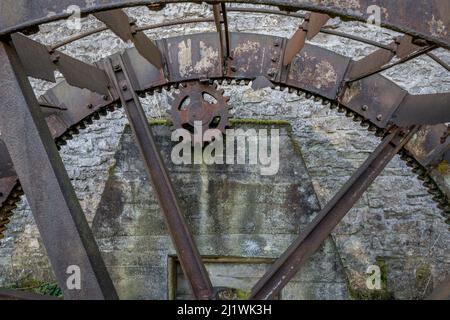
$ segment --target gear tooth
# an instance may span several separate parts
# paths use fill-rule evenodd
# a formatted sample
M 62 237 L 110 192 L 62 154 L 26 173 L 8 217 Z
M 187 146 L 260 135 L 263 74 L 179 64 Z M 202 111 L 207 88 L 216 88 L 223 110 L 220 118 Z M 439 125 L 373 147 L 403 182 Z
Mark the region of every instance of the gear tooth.
M 67 142 L 63 139 L 59 139 L 56 144 L 57 144 L 57 147 L 61 148 L 63 146 L 67 144 Z
M 403 152 L 402 152 L 400 156 L 401 160 L 406 161 L 407 161 L 408 157 L 409 158 L 407 154 Z
M 421 181 L 424 181 L 426 178 L 426 174 L 422 174 L 422 175 L 419 174 L 417 178 Z
M 370 125 L 368 121 L 363 121 L 360 123 L 361 127 L 368 128 Z
M 345 112 L 346 117 L 351 118 L 353 118 L 355 114 L 351 111 L 347 110 L 346 109 L 346 114 Z
M 440 194 L 439 190 L 434 189 L 430 189 L 429 188 L 428 193 L 433 196 L 438 196 L 439 198 Z
M 358 115 L 354 115 L 353 120 L 354 122 L 361 123 L 364 119 L 360 116 Z
M 441 193 L 440 194 L 440 198 L 438 202 L 440 204 L 443 206 L 447 206 L 449 205 L 448 200 L 448 198 Z

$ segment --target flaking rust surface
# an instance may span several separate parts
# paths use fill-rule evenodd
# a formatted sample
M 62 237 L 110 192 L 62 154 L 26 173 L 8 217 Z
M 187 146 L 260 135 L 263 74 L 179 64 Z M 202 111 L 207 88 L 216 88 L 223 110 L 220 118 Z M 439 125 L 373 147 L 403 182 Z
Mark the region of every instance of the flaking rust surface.
M 178 70 L 179 74 L 183 77 L 191 75 L 194 73 L 197 74 L 208 74 L 209 71 L 214 69 L 218 61 L 219 51 L 211 46 L 209 46 L 203 41 L 199 41 L 199 60 L 195 61 L 196 60 L 193 56 L 193 45 L 191 39 L 186 39 L 188 40 L 183 40 L 178 43 Z M 169 46 L 170 49 L 170 43 Z
M 242 72 L 246 72 L 255 67 L 255 65 L 259 65 L 261 60 L 264 60 L 264 56 L 261 52 L 261 44 L 258 42 L 249 40 L 239 44 L 234 50 L 234 56 L 243 58 L 246 57 L 246 64 L 240 66 L 239 71 Z M 262 59 L 259 57 L 263 57 Z
M 311 56 L 306 52 L 302 52 L 298 58 L 293 61 L 293 66 L 291 70 L 296 70 L 296 72 L 289 72 L 289 79 L 291 80 L 304 79 L 309 82 L 310 82 L 312 87 L 319 89 L 326 88 L 331 88 L 335 86 L 337 82 L 338 78 L 337 74 L 334 68 L 329 61 L 323 60 L 319 60 L 317 57 Z

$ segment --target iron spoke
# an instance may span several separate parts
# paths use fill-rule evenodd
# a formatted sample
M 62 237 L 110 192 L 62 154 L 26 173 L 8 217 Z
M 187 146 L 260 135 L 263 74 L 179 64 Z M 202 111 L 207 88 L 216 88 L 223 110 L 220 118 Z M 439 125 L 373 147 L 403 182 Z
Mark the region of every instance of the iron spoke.
M 384 138 L 382 142 L 372 154 L 344 186 L 317 216 L 309 226 L 303 231 L 297 239 L 273 265 L 254 287 L 252 292 L 251 299 L 270 299 L 276 296 L 297 273 L 310 256 L 315 253 L 323 242 L 354 205 L 391 160 L 411 138 L 417 130 L 417 128 L 411 130 L 405 135 L 403 131 L 399 129 L 394 130 Z
M 121 102 L 125 109 L 145 166 L 147 173 L 153 184 L 160 206 L 165 217 L 166 223 L 184 273 L 191 288 L 195 299 L 201 300 L 214 299 L 215 295 L 207 272 L 193 238 L 178 203 L 177 198 L 163 161 L 159 152 L 144 111 L 141 105 L 138 97 L 131 86 L 130 77 L 126 69 L 121 56 L 117 55 L 111 58 L 113 66 L 108 68 L 111 77 L 120 96 Z
M 117 295 L 93 236 L 52 137 L 17 52 L 13 44 L 2 42 L 0 47 L 0 96 L 3 102 L 1 106 L 0 126 L 3 140 L 6 145 L 19 178 L 25 192 L 44 244 L 65 299 L 117 299 Z

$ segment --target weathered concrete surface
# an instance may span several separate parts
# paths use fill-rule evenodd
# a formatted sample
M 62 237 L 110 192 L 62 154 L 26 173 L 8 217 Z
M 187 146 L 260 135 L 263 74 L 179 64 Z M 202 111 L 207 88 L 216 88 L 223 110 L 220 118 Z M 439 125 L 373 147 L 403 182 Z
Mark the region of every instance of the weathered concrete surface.
M 171 133 L 168 126 L 155 126 L 154 130 L 163 158 L 166 163 L 182 208 L 195 238 L 202 256 L 253 258 L 277 258 L 320 208 L 309 176 L 298 147 L 292 138 L 289 126 L 247 125 L 234 126 L 243 129 L 268 129 L 275 128 L 280 130 L 280 166 L 278 174 L 271 176 L 260 176 L 260 165 L 173 165 L 170 154 L 174 145 L 170 140 Z M 93 230 L 121 298 L 146 299 L 168 299 L 168 257 L 176 254 L 170 242 L 164 221 L 130 131 L 127 126 L 118 148 L 115 165 L 109 169 L 110 175 L 93 222 Z M 341 299 L 347 297 L 347 285 L 337 252 L 328 240 L 322 249 L 286 290 L 285 298 L 299 298 L 318 299 L 327 294 L 330 298 Z M 257 279 L 259 265 L 254 264 L 242 265 L 240 269 L 234 264 L 230 264 L 230 269 L 210 265 L 213 286 L 236 285 L 238 289 L 248 291 Z M 224 270 L 228 270 L 228 281 L 224 283 Z M 243 277 L 254 272 L 254 277 Z M 328 292 L 330 287 L 334 288 L 332 293 Z M 240 272 L 233 276 L 238 268 Z
M 397 299 L 421 298 L 450 273 L 450 233 L 439 211 L 421 184 L 405 165 L 397 157 L 334 232 L 334 238 L 355 297 L 361 297 L 358 291 L 365 288 L 366 270 L 369 265 L 385 261 L 387 290 Z M 292 123 L 294 135 L 304 152 L 305 160 L 321 204 L 325 204 L 375 147 L 379 140 L 347 118 L 316 103 L 285 93 L 265 91 L 255 92 L 248 87 L 223 86 L 239 118 L 284 119 Z M 63 148 L 62 155 L 88 219 L 92 221 L 108 176 L 108 168 L 115 164 L 114 156 L 125 122 L 123 113 L 118 111 L 97 122 Z M 27 276 L 43 279 L 51 278 L 47 271 L 48 262 L 28 207 L 25 200 L 16 212 L 0 250 L 0 285 L 11 283 Z M 450 91 L 450 73 L 425 56 L 383 73 L 413 94 Z M 252 14 L 243 15 L 231 13 L 230 17 L 231 31 L 262 33 L 290 37 L 301 21 L 294 18 Z M 66 52 L 86 61 L 94 61 L 127 46 L 109 32 L 87 38 L 66 47 Z M 137 17 L 139 24 L 157 23 L 178 18 L 211 17 L 210 6 L 189 4 L 181 6 L 170 5 L 161 12 L 149 12 L 144 8 L 129 9 L 130 14 Z M 372 47 L 341 38 L 319 34 L 312 43 L 357 59 L 373 51 Z M 397 33 L 359 23 L 332 21 L 333 26 L 339 30 L 389 44 Z M 45 43 L 52 43 L 79 32 L 67 29 L 65 23 L 55 23 L 42 27 L 36 38 Z M 152 39 L 214 30 L 213 24 L 195 24 L 148 32 Z M 149 117 L 164 118 L 167 107 L 167 94 L 159 94 L 143 101 Z M 93 18 L 82 22 L 83 31 L 102 25 Z M 41 93 L 49 84 L 34 81 L 37 92 Z M 437 54 L 450 64 L 450 55 L 440 49 Z M 450 170 L 443 168 L 450 186 Z M 36 265 L 43 267 L 42 271 L 31 272 Z M 330 296 L 325 292 L 323 299 Z

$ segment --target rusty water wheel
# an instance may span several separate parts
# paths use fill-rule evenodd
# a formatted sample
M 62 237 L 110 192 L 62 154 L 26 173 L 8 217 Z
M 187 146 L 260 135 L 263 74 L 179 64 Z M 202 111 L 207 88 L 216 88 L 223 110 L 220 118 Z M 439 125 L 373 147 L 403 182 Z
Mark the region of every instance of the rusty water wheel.
M 75 0 L 86 14 L 92 13 L 107 26 L 71 38 L 48 48 L 14 31 L 35 32 L 41 23 L 64 18 L 63 13 L 45 17 L 41 11 L 11 10 L 17 15 L 0 21 L 14 21 L 11 25 L 0 24 L 0 35 L 10 35 L 1 42 L 0 61 L 5 68 L 1 76 L 11 86 L 0 94 L 7 97 L 12 104 L 4 107 L 4 120 L 0 120 L 4 142 L 0 164 L 0 232 L 4 232 L 10 216 L 22 193 L 21 183 L 27 193 L 47 251 L 66 299 L 117 299 L 116 293 L 69 181 L 60 162 L 51 135 L 59 147 L 90 124 L 118 106 L 125 108 L 146 165 L 148 174 L 153 182 L 185 275 L 196 299 L 234 298 L 233 289 L 216 290 L 212 285 L 177 202 L 163 164 L 159 157 L 137 95 L 173 88 L 188 82 L 174 102 L 171 114 L 176 128 L 184 128 L 199 119 L 204 120 L 205 126 L 225 130 L 229 120 L 227 100 L 219 90 L 204 81 L 235 81 L 246 83 L 259 78 L 261 83 L 297 92 L 342 112 L 382 138 L 382 143 L 305 231 L 275 263 L 253 289 L 250 299 L 273 299 L 319 246 L 394 156 L 398 152 L 424 183 L 446 217 L 450 214 L 448 194 L 436 184 L 436 169 L 442 162 L 450 159 L 447 123 L 450 119 L 448 110 L 449 94 L 413 96 L 380 75 L 380 72 L 425 54 L 450 71 L 449 66 L 431 52 L 438 47 L 450 48 L 450 38 L 434 30 L 430 31 L 415 23 L 417 16 L 434 21 L 450 16 L 448 9 L 437 4 L 425 14 L 419 5 L 406 16 L 397 11 L 394 3 L 386 5 L 386 27 L 405 32 L 405 36 L 387 45 L 324 28 L 330 16 L 341 16 L 347 19 L 362 20 L 344 1 L 327 5 L 301 5 L 294 1 L 290 7 L 283 0 L 277 5 L 290 13 L 266 9 L 233 8 L 213 1 L 213 18 L 164 23 L 152 26 L 140 27 L 121 10 L 104 11 L 104 7 L 87 6 L 85 2 Z M 214 46 L 220 54 L 215 57 L 208 70 L 193 70 L 188 74 L 179 74 L 174 58 L 179 54 L 177 46 L 168 46 L 168 42 L 175 43 L 178 39 L 165 39 L 154 42 L 144 34 L 143 30 L 179 24 L 214 21 L 218 35 L 184 36 L 189 41 Z M 227 11 L 287 15 L 304 20 L 291 39 L 235 33 L 229 36 Z M 74 59 L 58 51 L 60 47 L 108 28 L 124 41 L 131 41 L 136 47 L 99 61 L 95 66 Z M 359 62 L 305 43 L 320 32 L 341 36 L 375 46 L 379 49 Z M 67 263 L 78 263 L 85 268 L 89 285 L 76 294 L 65 287 Z M 60 71 L 67 80 L 57 85 L 37 100 L 27 86 L 26 75 L 54 82 L 54 70 Z M 60 234 L 52 221 L 58 221 L 66 227 L 65 241 L 56 237 Z M 26 159 L 20 156 L 20 149 L 29 142 L 34 145 Z M 322 81 L 317 65 L 336 75 Z M 153 10 L 161 10 L 167 1 L 147 1 Z M 448 286 L 433 294 L 434 298 L 449 297 Z M 205 99 L 202 93 L 207 93 L 219 102 L 217 106 Z M 358 0 L 362 7 L 377 4 L 372 0 Z M 259 45 L 237 51 L 250 40 Z M 68 250 L 64 247 L 69 240 L 80 250 Z M 194 104 L 182 110 L 187 97 L 193 98 Z M 116 1 L 117 7 L 125 7 L 133 3 L 125 1 Z M 48 0 L 37 0 L 46 13 Z M 32 163 L 40 163 L 40 170 L 30 170 Z M 51 11 L 66 12 L 55 3 Z M 19 133 L 29 130 L 30 142 Z M 40 107 L 44 112 L 40 115 L 29 111 Z M 300 9 L 311 9 L 309 13 L 292 13 Z M 201 59 L 199 51 L 191 56 Z

